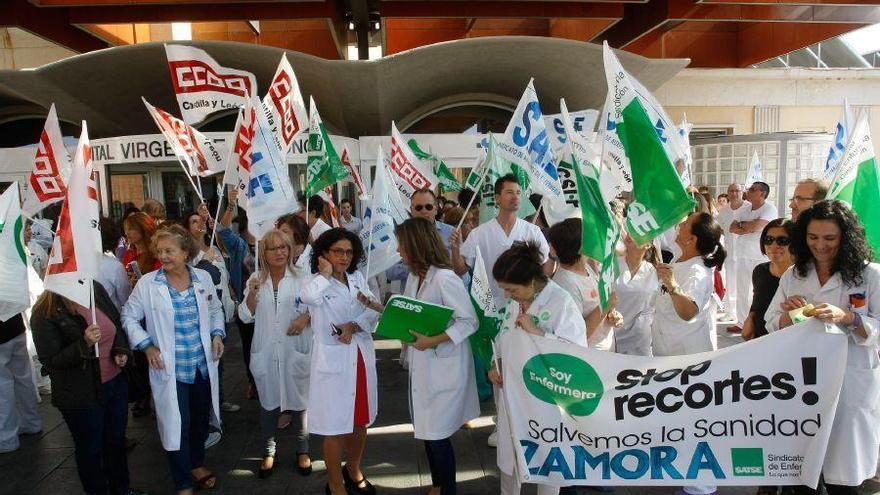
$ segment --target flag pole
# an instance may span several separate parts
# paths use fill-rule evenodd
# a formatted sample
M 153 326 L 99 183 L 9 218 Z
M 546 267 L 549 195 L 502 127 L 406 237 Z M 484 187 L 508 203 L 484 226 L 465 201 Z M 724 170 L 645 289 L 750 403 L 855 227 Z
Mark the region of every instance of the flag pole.
M 373 232 L 375 223 L 375 218 L 376 214 L 374 200 L 375 202 L 375 197 L 371 201 L 370 209 L 371 215 L 367 247 L 366 272 L 364 275 L 366 279 L 370 279 L 370 264 L 372 249 Z M 377 161 L 376 168 L 377 166 L 377 174 L 380 172 L 378 167 L 381 162 Z M 387 173 L 383 169 L 381 173 Z M 379 156 L 377 160 L 382 160 Z
M 178 163 L 182 168 L 186 177 L 188 178 L 192 186 L 199 198 L 200 202 L 204 202 L 204 200 L 200 186 L 201 185 L 197 186 L 190 173 L 188 169 L 179 156 L 175 155 L 177 159 Z
M 532 223 L 537 226 L 537 223 L 540 217 L 541 212 L 543 208 L 543 200 L 539 205 L 539 206 L 534 215 L 534 217 Z M 577 166 L 577 164 L 574 165 Z
M 217 226 L 219 219 L 220 212 L 223 199 L 226 188 L 224 184 L 221 181 L 217 186 L 217 205 L 212 232 L 209 244 L 208 243 L 209 248 L 214 245 L 215 237 L 216 239 Z
M 97 325 L 96 308 L 94 288 L 94 283 L 93 279 L 86 279 L 89 285 L 90 297 L 90 309 L 91 313 L 92 323 L 93 324 Z M 99 346 L 100 340 L 94 344 L 95 358 L 101 357 L 100 356 Z

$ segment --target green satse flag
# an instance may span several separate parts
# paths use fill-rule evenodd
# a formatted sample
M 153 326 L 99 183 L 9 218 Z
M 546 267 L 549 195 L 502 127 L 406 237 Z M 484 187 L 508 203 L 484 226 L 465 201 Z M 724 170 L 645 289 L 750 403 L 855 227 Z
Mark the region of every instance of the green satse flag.
M 441 191 L 452 192 L 460 191 L 462 187 L 455 176 L 445 163 L 436 155 L 424 151 L 420 149 L 415 139 L 409 139 L 408 144 L 417 159 L 432 162 L 432 170 L 439 180 L 439 186 Z
M 484 365 L 486 370 L 490 369 L 493 355 L 492 343 L 499 332 L 500 322 L 494 302 L 494 298 L 491 291 L 488 277 L 480 251 L 478 246 L 476 253 L 475 262 L 471 275 L 470 298 L 478 318 L 479 326 L 476 332 L 470 336 L 469 340 L 473 354 L 479 358 Z
M 588 165 L 588 170 L 586 175 L 577 164 L 576 157 L 572 154 L 566 154 L 567 160 L 571 161 L 568 167 L 574 169 L 578 192 L 579 204 L 582 215 L 582 229 L 581 252 L 586 256 L 601 263 L 601 271 L 598 283 L 598 290 L 602 309 L 606 311 L 613 289 L 613 285 L 619 274 L 615 249 L 617 243 L 620 237 L 620 231 L 608 204 L 604 200 L 600 191 L 598 174 L 592 165 Z
M 486 158 L 486 164 L 488 168 L 486 175 L 479 192 L 481 202 L 480 206 L 479 223 L 484 223 L 496 217 L 499 212 L 494 197 L 494 187 L 496 180 L 505 175 L 512 173 L 516 176 L 522 192 L 520 207 L 517 213 L 518 218 L 524 218 L 535 213 L 535 209 L 528 198 L 529 176 L 527 171 L 515 165 L 500 157 L 496 152 L 496 143 L 494 136 L 490 136 L 489 147 Z M 478 182 L 479 178 L 473 182 Z
M 348 171 L 330 140 L 325 127 L 312 100 L 311 105 L 312 111 L 308 144 L 308 151 L 305 195 L 311 196 L 343 179 L 348 178 Z
M 880 260 L 880 217 L 875 210 L 880 201 L 880 171 L 875 154 L 866 114 L 864 112 L 857 121 L 850 140 L 839 163 L 827 197 L 831 199 L 837 199 L 849 203 L 865 228 L 867 240 L 873 251 L 875 260 Z

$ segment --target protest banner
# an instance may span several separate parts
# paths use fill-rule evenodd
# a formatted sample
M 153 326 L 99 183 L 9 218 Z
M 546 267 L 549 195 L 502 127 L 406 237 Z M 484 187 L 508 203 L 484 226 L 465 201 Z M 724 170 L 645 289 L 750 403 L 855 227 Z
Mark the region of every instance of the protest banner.
M 558 485 L 643 485 L 666 486 L 697 485 L 817 485 L 830 435 L 846 365 L 847 339 L 839 330 L 812 318 L 795 326 L 747 343 L 712 352 L 670 357 L 629 356 L 582 348 L 560 340 L 535 336 L 519 330 L 504 332 L 496 339 L 503 375 L 503 403 L 499 408 L 499 448 L 514 448 L 517 475 L 525 482 Z
M 45 124 L 37 144 L 33 163 L 34 167 L 27 180 L 24 203 L 21 208 L 25 216 L 32 216 L 48 206 L 64 199 L 66 195 L 66 186 L 71 170 L 70 159 L 64 146 L 56 110 L 54 104 L 50 108 Z

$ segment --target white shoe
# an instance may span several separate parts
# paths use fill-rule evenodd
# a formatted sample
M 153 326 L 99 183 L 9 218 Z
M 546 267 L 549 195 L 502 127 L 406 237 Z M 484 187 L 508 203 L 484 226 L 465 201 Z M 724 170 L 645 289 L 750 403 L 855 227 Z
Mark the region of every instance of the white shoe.
M 241 408 L 239 405 L 231 403 L 227 401 L 228 402 L 223 402 L 220 406 L 221 411 L 226 412 L 238 412 Z
M 207 449 L 212 447 L 216 445 L 221 440 L 222 436 L 221 432 L 214 431 L 210 432 L 205 442 L 205 448 Z
M 491 447 L 496 448 L 497 446 L 497 428 L 495 428 L 489 436 L 487 442 L 488 446 Z

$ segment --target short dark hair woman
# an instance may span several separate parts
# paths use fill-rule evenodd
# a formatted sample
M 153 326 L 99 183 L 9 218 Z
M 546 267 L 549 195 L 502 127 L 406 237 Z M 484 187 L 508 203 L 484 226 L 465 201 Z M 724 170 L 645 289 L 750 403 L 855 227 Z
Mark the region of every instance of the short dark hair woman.
M 52 404 L 60 410 L 73 438 L 78 475 L 86 493 L 130 493 L 125 434 L 128 416 L 128 386 L 125 375 L 121 371 L 131 357 L 128 339 L 121 324 L 119 312 L 102 286 L 93 281 L 96 307 L 95 313 L 97 321 L 93 321 L 91 309 L 81 306 L 57 293 L 45 291 L 35 303 L 31 317 L 31 326 L 38 355 L 53 384 Z M 93 346 L 98 343 L 99 357 L 95 357 Z
M 368 495 L 376 491 L 361 471 L 360 465 L 366 440 L 366 429 L 375 419 L 377 411 L 377 386 L 375 354 L 371 332 L 378 318 L 378 305 L 371 300 L 365 277 L 356 269 L 363 258 L 364 251 L 358 236 L 343 228 L 333 228 L 324 232 L 314 241 L 311 262 L 312 277 L 306 281 L 301 293 L 301 300 L 308 307 L 314 334 L 309 392 L 308 432 L 324 436 L 323 449 L 329 482 L 325 487 L 326 494 L 343 495 L 347 492 Z M 347 462 L 343 468 L 342 461 L 343 450 L 347 450 Z
M 878 351 L 878 334 L 880 326 L 880 265 L 872 262 L 872 251 L 866 239 L 864 226 L 847 204 L 837 200 L 822 200 L 802 212 L 796 222 L 791 248 L 796 258 L 795 265 L 781 277 L 778 289 L 766 314 L 767 330 L 771 332 L 792 325 L 791 311 L 813 304 L 815 318 L 841 327 L 848 335 L 848 353 L 846 370 L 823 467 L 824 478 L 829 495 L 856 494 L 861 483 L 875 474 L 880 446 L 877 427 L 880 422 L 880 377 Z M 808 487 L 799 487 L 799 491 L 809 491 Z
M 407 347 L 407 360 L 410 377 L 409 393 L 415 438 L 424 440 L 432 481 L 432 493 L 456 493 L 456 462 L 451 437 L 466 422 L 480 416 L 475 376 L 474 363 L 468 338 L 477 330 L 478 321 L 468 293 L 461 279 L 452 269 L 449 253 L 432 221 L 415 217 L 400 223 L 395 230 L 398 240 L 398 249 L 402 260 L 409 270 L 404 296 L 453 308 L 454 312 L 446 331 L 435 336 L 427 336 L 419 333 L 419 322 L 413 322 L 411 332 L 417 340 Z

